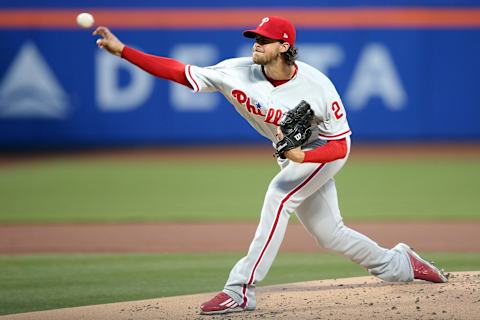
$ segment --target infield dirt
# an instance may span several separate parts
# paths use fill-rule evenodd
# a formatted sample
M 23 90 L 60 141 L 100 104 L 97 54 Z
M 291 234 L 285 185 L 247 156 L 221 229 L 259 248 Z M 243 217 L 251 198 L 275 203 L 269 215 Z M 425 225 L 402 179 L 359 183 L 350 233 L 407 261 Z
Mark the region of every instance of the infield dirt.
M 257 309 L 253 311 L 213 316 L 198 315 L 199 305 L 212 297 L 213 293 L 99 305 L 20 314 L 0 317 L 3 320 L 54 320 L 67 319 L 71 320 L 90 319 L 119 320 L 184 319 L 343 319 L 479 319 L 480 311 L 480 272 L 461 272 L 452 274 L 449 283 L 441 284 L 434 284 L 421 281 L 415 281 L 411 283 L 385 283 L 373 277 L 363 277 L 316 281 L 263 287 L 257 289 Z
M 0 254 L 65 253 L 111 253 L 190 252 L 246 252 L 256 229 L 255 223 L 140 223 L 130 224 L 57 224 L 35 225 L 0 225 Z M 385 247 L 392 247 L 403 240 L 420 252 L 480 252 L 480 223 L 476 221 L 449 222 L 391 222 L 387 223 L 377 222 L 347 223 L 348 226 L 370 237 Z M 317 246 L 312 236 L 298 223 L 291 223 L 288 227 L 280 252 L 324 252 L 327 251 Z M 182 241 L 178 241 L 178 234 L 182 234 Z

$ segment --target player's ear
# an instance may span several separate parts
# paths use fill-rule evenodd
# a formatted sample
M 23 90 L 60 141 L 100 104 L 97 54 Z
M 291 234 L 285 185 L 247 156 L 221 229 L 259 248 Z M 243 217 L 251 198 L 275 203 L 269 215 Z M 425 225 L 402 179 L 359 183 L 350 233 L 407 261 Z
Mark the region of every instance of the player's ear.
M 281 43 L 281 45 L 280 52 L 282 53 L 287 52 L 290 46 L 290 44 L 286 42 L 285 42 Z

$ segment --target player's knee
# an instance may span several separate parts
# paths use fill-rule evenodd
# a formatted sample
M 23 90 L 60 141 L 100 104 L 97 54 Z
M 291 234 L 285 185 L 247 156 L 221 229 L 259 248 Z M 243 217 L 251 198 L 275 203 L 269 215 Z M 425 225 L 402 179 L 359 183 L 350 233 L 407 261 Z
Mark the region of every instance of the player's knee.
M 333 228 L 326 230 L 322 229 L 322 232 L 316 232 L 315 237 L 317 244 L 321 247 L 332 250 L 336 250 L 335 249 L 340 241 L 341 242 L 342 235 L 342 231 L 344 226 L 345 225 L 341 224 Z
M 315 238 L 317 245 L 323 248 L 330 249 L 331 249 L 334 238 L 332 233 L 328 232 L 324 232 L 321 234 L 319 234 L 315 236 Z
M 267 195 L 269 195 L 282 198 L 283 197 L 291 191 L 288 186 L 280 181 L 279 181 L 274 180 L 270 182 L 267 192 Z

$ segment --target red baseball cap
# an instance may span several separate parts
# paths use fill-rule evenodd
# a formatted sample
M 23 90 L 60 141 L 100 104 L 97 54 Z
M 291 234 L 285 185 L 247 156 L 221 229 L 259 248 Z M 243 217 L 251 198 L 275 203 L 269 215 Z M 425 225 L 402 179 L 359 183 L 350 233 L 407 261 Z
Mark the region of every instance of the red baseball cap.
M 262 19 L 260 23 L 255 30 L 247 30 L 243 32 L 243 35 L 248 38 L 255 38 L 256 35 L 260 35 L 268 38 L 278 40 L 282 40 L 288 43 L 292 46 L 294 45 L 296 34 L 295 28 L 292 23 L 288 20 L 284 18 L 277 16 L 270 16 Z

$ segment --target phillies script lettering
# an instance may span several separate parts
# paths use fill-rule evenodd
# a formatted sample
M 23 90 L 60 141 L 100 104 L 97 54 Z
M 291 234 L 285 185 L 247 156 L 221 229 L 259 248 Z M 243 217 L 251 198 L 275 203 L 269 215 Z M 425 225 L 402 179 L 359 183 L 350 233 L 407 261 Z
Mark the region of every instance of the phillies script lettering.
M 237 100 L 237 102 L 245 106 L 246 110 L 250 113 L 255 115 L 264 117 L 264 122 L 272 124 L 279 126 L 279 122 L 283 115 L 282 110 L 273 108 L 268 108 L 267 113 L 264 113 L 259 105 L 252 104 L 251 99 L 242 91 L 237 89 L 233 89 L 231 93 L 233 97 Z

